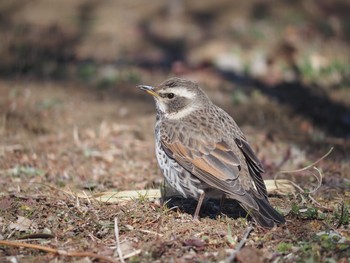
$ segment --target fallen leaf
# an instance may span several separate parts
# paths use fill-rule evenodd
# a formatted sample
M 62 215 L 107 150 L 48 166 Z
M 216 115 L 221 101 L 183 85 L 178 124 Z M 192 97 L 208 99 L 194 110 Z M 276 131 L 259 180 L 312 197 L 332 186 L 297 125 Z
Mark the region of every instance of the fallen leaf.
M 236 259 L 241 263 L 262 263 L 261 256 L 255 248 L 251 247 L 245 247 L 237 253 Z
M 120 247 L 123 253 L 123 255 L 131 253 L 133 250 L 134 252 L 134 249 L 133 242 L 129 241 L 124 241 L 126 242 L 122 242 L 120 245 Z
M 73 261 L 76 263 L 91 263 L 92 262 L 90 258 L 86 257 Z
M 194 247 L 197 250 L 204 250 L 205 246 L 205 242 L 199 239 L 195 238 L 191 239 L 187 239 L 183 241 L 183 244 L 186 246 Z
M 4 211 L 10 208 L 11 208 L 12 204 L 12 200 L 9 198 L 3 198 L 5 199 L 1 199 L 0 202 L 0 210 L 4 210 Z
M 17 230 L 23 232 L 29 230 L 32 225 L 33 227 L 33 221 L 25 217 L 19 216 L 16 222 L 12 222 L 9 226 L 10 229 L 13 230 Z

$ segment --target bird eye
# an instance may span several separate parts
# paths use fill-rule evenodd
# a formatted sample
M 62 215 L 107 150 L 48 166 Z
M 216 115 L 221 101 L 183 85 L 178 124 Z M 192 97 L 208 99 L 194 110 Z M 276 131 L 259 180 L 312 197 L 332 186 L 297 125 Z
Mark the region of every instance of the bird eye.
M 170 99 L 174 98 L 174 93 L 168 93 L 167 96 L 168 99 Z

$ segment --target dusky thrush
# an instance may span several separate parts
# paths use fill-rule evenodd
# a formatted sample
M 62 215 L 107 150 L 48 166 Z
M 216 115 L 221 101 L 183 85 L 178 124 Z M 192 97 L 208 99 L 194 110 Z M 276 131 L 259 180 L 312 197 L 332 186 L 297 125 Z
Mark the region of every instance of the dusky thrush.
M 250 146 L 246 138 L 232 117 L 222 109 L 213 104 L 197 83 L 188 80 L 177 78 L 172 78 L 155 87 L 141 85 L 137 87 L 152 95 L 155 99 L 157 111 L 157 119 L 155 129 L 155 136 L 156 156 L 160 167 L 168 184 L 179 192 L 184 198 L 193 197 L 198 201 L 194 216 L 197 220 L 204 197 L 222 198 L 226 196 L 236 200 L 257 223 L 266 228 L 271 228 L 276 224 L 285 223 L 284 219 L 269 203 L 265 184 L 262 178 L 263 168 L 259 160 Z

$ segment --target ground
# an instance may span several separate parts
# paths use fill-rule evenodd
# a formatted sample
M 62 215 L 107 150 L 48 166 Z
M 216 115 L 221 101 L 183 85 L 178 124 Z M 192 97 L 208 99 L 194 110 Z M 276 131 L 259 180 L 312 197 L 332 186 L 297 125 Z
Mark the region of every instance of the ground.
M 1 34 L 4 40 L 1 47 L 0 112 L 0 241 L 17 241 L 60 250 L 55 252 L 0 244 L 0 260 L 6 262 L 64 262 L 119 261 L 115 233 L 117 224 L 121 250 L 127 262 L 217 262 L 226 260 L 231 249 L 236 247 L 251 222 L 244 217 L 232 216 L 235 204 L 230 204 L 220 213 L 216 202 L 210 200 L 202 212 L 200 222 L 192 221 L 195 202 L 183 200 L 163 204 L 157 199 L 138 198 L 128 202 L 110 203 L 76 197 L 74 193 L 87 195 L 109 191 L 159 189 L 163 181 L 155 159 L 153 130 L 155 121 L 155 108 L 152 100 L 135 87 L 139 84 L 155 85 L 175 74 L 198 81 L 213 101 L 232 115 L 244 132 L 265 167 L 264 179 L 288 178 L 302 188 L 291 193 L 270 195 L 270 201 L 286 218 L 287 224 L 268 230 L 255 226 L 236 258 L 240 262 L 348 262 L 350 258 L 349 202 L 350 198 L 350 139 L 349 44 L 349 30 L 346 10 L 350 9 L 346 1 L 294 4 L 252 1 L 244 5 L 222 0 L 214 4 L 208 1 L 185 4 L 180 1 L 170 1 L 164 5 L 161 0 L 145 6 L 142 1 L 78 1 L 54 4 L 43 1 L 32 1 L 27 6 L 19 1 L 1 5 Z M 293 173 L 280 173 L 306 167 L 324 156 L 333 147 L 332 153 L 309 169 Z

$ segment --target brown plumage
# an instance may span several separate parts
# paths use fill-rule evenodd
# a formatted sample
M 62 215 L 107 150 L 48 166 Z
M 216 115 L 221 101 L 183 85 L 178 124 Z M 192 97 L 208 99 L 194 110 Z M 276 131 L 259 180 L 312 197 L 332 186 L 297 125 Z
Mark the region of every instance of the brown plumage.
M 249 145 L 245 137 L 235 122 L 225 111 L 213 104 L 197 84 L 191 81 L 177 78 L 172 78 L 155 87 L 145 86 L 138 87 L 146 91 L 155 98 L 157 109 L 157 119 L 155 131 L 156 145 L 156 154 L 159 165 L 169 185 L 174 188 L 185 197 L 193 197 L 199 201 L 193 218 L 197 218 L 205 196 L 218 198 L 226 196 L 237 200 L 255 221 L 264 227 L 272 227 L 277 223 L 285 223 L 284 218 L 269 204 L 266 187 L 262 178 L 263 169 L 260 162 Z

